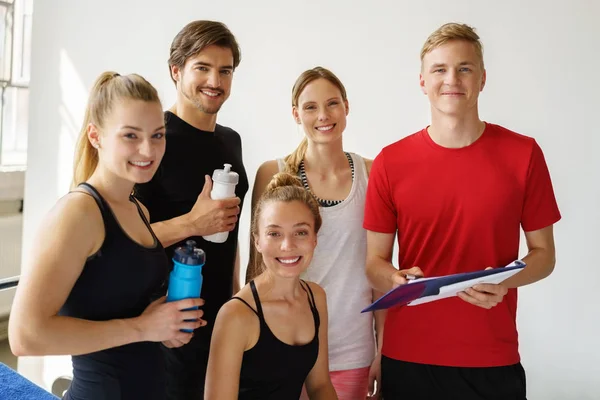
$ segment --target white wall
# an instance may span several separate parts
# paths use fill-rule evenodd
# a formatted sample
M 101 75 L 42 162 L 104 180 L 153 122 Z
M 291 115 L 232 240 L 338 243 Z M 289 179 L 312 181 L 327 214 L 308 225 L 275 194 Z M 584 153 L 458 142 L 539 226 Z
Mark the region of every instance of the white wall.
M 24 236 L 24 258 L 41 217 L 68 188 L 74 140 L 81 120 L 87 90 L 102 69 L 141 73 L 159 88 L 166 107 L 175 99 L 166 64 L 171 38 L 191 19 L 217 19 L 226 22 L 239 39 L 243 60 L 235 76 L 233 94 L 219 116 L 219 122 L 236 128 L 243 137 L 246 167 L 251 178 L 260 162 L 288 153 L 301 138 L 290 116 L 290 89 L 299 72 L 319 64 L 332 69 L 347 86 L 351 107 L 345 147 L 373 158 L 381 147 L 423 127 L 428 121 L 428 103 L 418 89 L 419 49 L 429 33 L 446 21 L 461 21 L 476 26 L 484 42 L 488 81 L 480 102 L 482 118 L 535 137 L 543 148 L 549 164 L 563 218 L 556 228 L 558 261 L 555 273 L 548 280 L 520 290 L 519 324 L 523 361 L 528 373 L 529 399 L 600 399 L 600 348 L 597 343 L 600 325 L 594 283 L 600 280 L 596 254 L 600 223 L 597 149 L 600 143 L 595 115 L 598 111 L 600 86 L 598 77 L 600 29 L 596 21 L 600 13 L 598 0 L 560 0 L 555 6 L 544 0 L 490 2 L 479 0 L 380 1 L 312 0 L 297 2 L 274 0 L 200 2 L 192 0 L 98 1 L 63 0 L 35 3 L 30 129 Z M 21 371 L 38 382 L 48 385 L 57 373 L 53 360 L 21 359 Z M 241 220 L 242 254 L 247 254 L 248 207 Z
M 24 194 L 24 186 L 25 174 L 22 168 L 16 167 L 4 168 L 0 167 L 0 281 L 4 279 L 10 279 L 20 274 L 20 268 L 23 215 L 19 212 Z M 8 289 L 0 290 L 0 320 L 6 317 L 10 311 L 16 288 L 13 287 Z M 0 329 L 0 338 L 3 337 L 3 333 Z

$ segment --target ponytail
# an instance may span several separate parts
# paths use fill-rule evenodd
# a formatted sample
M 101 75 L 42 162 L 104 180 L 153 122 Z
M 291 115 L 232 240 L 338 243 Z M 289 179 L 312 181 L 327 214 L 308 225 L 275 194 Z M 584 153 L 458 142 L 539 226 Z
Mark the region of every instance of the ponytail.
M 308 147 L 308 141 L 305 135 L 299 145 L 294 152 L 293 152 L 284 159 L 285 163 L 285 171 L 293 175 L 297 175 L 299 168 L 300 164 L 304 158 Z
M 99 158 L 97 149 L 93 147 L 88 138 L 89 125 L 94 123 L 99 129 L 103 127 L 107 117 L 113 109 L 116 102 L 124 98 L 161 103 L 156 89 L 142 77 L 136 74 L 122 76 L 116 72 L 108 71 L 102 73 L 96 80 L 90 92 L 83 122 L 78 138 L 75 151 L 72 188 L 89 179 L 97 167 Z

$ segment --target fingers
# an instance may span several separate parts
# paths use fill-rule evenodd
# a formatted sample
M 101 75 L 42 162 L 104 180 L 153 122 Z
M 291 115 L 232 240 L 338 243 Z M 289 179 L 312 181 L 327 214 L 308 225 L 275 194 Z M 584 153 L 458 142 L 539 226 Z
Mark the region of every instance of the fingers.
M 394 273 L 391 277 L 392 283 L 392 287 L 395 288 L 408 282 L 403 272 L 399 271 Z
M 240 206 L 235 206 L 231 208 L 221 208 L 214 214 L 216 218 L 224 223 L 229 224 L 234 224 L 237 222 L 240 211 Z
M 489 309 L 495 306 L 503 300 L 503 296 L 489 294 L 476 291 L 472 288 L 467 288 L 464 292 L 460 292 L 457 294 L 459 298 L 471 304 L 487 309 Z
M 209 175 L 205 175 L 205 182 L 202 190 L 199 196 L 199 197 L 210 198 L 210 193 L 212 189 L 212 183 L 211 179 Z
M 203 326 L 206 325 L 206 321 L 202 319 L 201 319 L 203 315 L 203 311 L 201 310 L 182 310 L 180 315 L 179 314 L 180 321 L 196 321 L 196 320 L 200 322 L 199 326 Z
M 218 232 L 222 232 L 231 231 L 235 229 L 237 221 L 238 221 L 239 207 L 236 207 L 237 210 L 232 211 L 228 210 L 223 210 L 220 215 L 221 221 L 216 227 Z
M 370 397 L 372 397 L 374 393 L 375 387 L 375 375 L 374 373 L 370 373 L 369 376 L 368 395 Z
M 238 220 L 238 218 L 239 210 L 236 212 L 229 212 L 225 211 L 221 213 L 220 217 L 221 217 L 223 223 L 227 225 L 235 224 Z
M 477 284 L 473 286 L 473 290 L 474 289 L 479 292 L 487 293 L 492 294 L 503 296 L 507 294 L 508 290 L 504 285 L 498 284 L 487 284 L 483 283 L 481 284 Z
M 205 325 L 207 323 L 206 322 L 202 320 L 198 320 L 196 321 L 187 321 L 183 322 L 180 326 L 180 329 L 187 330 L 192 330 L 192 331 L 201 327 Z
M 230 198 L 219 200 L 219 207 L 222 208 L 229 209 L 238 207 L 238 213 L 239 211 L 239 206 L 241 201 L 239 197 L 234 197 Z
M 184 310 L 189 309 L 195 307 L 199 307 L 204 305 L 204 300 L 200 298 L 187 298 L 189 299 L 184 299 L 176 301 L 172 303 L 178 310 Z
M 166 296 L 163 296 L 151 302 L 146 308 L 146 310 L 150 310 L 155 308 L 157 305 L 162 304 L 166 302 Z
M 408 274 L 417 276 L 422 277 L 424 276 L 424 274 L 420 268 L 421 267 L 415 266 L 407 270 L 402 270 L 401 272 L 405 273 L 403 274 Z
M 486 304 L 484 304 L 480 302 L 475 298 L 470 295 L 465 291 L 464 292 L 460 292 L 456 295 L 464 301 L 473 305 L 481 307 L 486 309 L 490 309 L 492 305 Z
M 380 398 L 379 391 L 378 389 L 377 393 L 373 394 L 370 392 L 368 393 L 367 398 L 369 400 L 379 400 Z
M 393 288 L 407 283 L 406 275 L 414 275 L 420 277 L 424 275 L 422 271 L 419 267 L 416 266 L 409 269 L 402 270 L 395 272 L 392 276 L 392 284 Z
M 205 320 L 201 319 L 204 313 L 203 310 L 196 308 L 204 304 L 204 300 L 200 298 L 192 298 L 178 301 L 177 308 L 179 310 L 179 314 L 177 317 L 178 321 L 183 322 L 181 325 L 178 325 L 177 329 L 195 329 L 205 325 L 208 323 Z M 193 326 L 188 324 L 189 323 L 193 323 Z

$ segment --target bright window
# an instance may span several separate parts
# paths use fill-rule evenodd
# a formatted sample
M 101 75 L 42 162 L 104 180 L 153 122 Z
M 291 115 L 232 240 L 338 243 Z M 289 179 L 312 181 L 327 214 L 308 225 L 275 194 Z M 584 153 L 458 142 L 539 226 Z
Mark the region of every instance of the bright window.
M 31 57 L 31 40 L 33 4 L 33 0 L 0 0 L 0 167 L 25 166 L 27 162 L 27 148 L 29 88 Z

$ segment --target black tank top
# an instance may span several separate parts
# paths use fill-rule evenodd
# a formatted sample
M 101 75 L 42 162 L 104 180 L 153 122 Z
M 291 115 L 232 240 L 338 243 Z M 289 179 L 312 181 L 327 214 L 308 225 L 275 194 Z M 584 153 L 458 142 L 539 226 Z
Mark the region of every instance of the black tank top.
M 244 352 L 240 375 L 239 400 L 261 399 L 266 400 L 278 400 L 297 399 L 301 396 L 302 387 L 307 376 L 313 367 L 317 359 L 319 350 L 319 341 L 318 337 L 320 322 L 319 315 L 312 291 L 306 282 L 301 281 L 301 286 L 307 294 L 309 306 L 312 312 L 315 326 L 315 334 L 311 342 L 303 345 L 289 345 L 279 340 L 272 332 L 265 321 L 258 293 L 253 280 L 250 285 L 257 308 L 255 311 L 246 301 L 238 297 L 231 297 L 243 302 L 258 316 L 260 323 L 260 333 L 256 346 Z
M 65 316 L 97 321 L 138 317 L 151 302 L 166 292 L 165 282 L 168 270 L 168 262 L 163 248 L 153 232 L 136 199 L 130 195 L 130 200 L 137 206 L 139 214 L 154 238 L 154 246 L 146 247 L 132 240 L 121 227 L 109 205 L 92 185 L 83 182 L 79 187 L 96 200 L 101 212 L 105 229 L 105 239 L 99 251 L 88 258 L 82 271 L 59 314 Z M 117 400 L 144 399 L 165 400 L 165 371 L 159 342 L 138 342 L 92 353 L 72 357 L 73 371 L 73 382 L 64 398 L 71 400 Z

